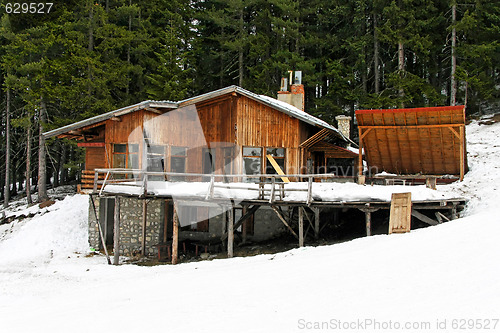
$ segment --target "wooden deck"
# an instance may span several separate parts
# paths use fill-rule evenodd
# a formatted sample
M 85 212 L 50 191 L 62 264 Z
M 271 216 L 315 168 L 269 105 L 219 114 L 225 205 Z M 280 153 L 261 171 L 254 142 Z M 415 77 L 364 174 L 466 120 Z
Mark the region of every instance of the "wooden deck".
M 93 196 L 113 196 L 117 205 L 114 211 L 119 210 L 119 197 L 135 197 L 145 201 L 160 198 L 174 201 L 174 238 L 178 236 L 178 224 L 176 200 L 188 201 L 194 204 L 207 201 L 225 207 L 227 211 L 234 209 L 235 205 L 245 208 L 246 213 L 237 221 L 232 220 L 233 214 L 224 213 L 228 231 L 221 236 L 221 241 L 228 241 L 228 257 L 233 257 L 234 230 L 238 229 L 241 225 L 259 209 L 265 207 L 271 208 L 286 228 L 298 241 L 299 246 L 304 246 L 306 233 L 311 229 L 314 239 L 318 238 L 325 222 L 321 225 L 320 214 L 323 209 L 357 209 L 365 214 L 366 236 L 372 235 L 371 224 L 372 213 L 380 210 L 391 210 L 391 200 L 324 200 L 315 196 L 313 190 L 315 184 L 314 180 L 321 178 L 326 179 L 336 177 L 332 175 L 285 175 L 288 177 L 307 180 L 299 184 L 308 184 L 301 189 L 289 189 L 276 181 L 283 175 L 257 175 L 251 176 L 259 179 L 259 184 L 244 188 L 249 191 L 259 192 L 253 198 L 240 198 L 234 202 L 231 198 L 214 196 L 214 191 L 218 188 L 228 187 L 230 184 L 218 183 L 214 180 L 230 177 L 241 178 L 247 175 L 209 175 L 210 180 L 206 185 L 206 193 L 195 195 L 185 195 L 179 196 L 166 193 L 154 193 L 148 190 L 148 177 L 161 175 L 167 178 L 173 176 L 177 177 L 181 176 L 194 178 L 208 175 L 192 174 L 179 174 L 148 172 L 137 170 L 113 169 L 97 169 L 94 178 L 93 191 L 91 195 L 93 201 Z M 415 200 L 411 202 L 411 216 L 428 225 L 435 225 L 458 218 L 467 201 L 463 198 L 448 198 L 444 199 Z M 133 173 L 143 181 L 134 184 L 136 191 L 130 192 L 132 180 L 124 182 L 123 175 Z M 290 190 L 303 192 L 304 198 L 300 200 L 285 200 Z M 298 208 L 298 221 L 294 220 L 283 211 L 282 207 Z M 172 264 L 177 262 L 177 242 L 172 240 Z M 143 213 L 143 229 L 146 224 L 146 218 Z M 112 191 L 106 189 L 108 185 L 114 186 Z M 116 220 L 119 213 L 115 218 L 116 227 L 120 225 Z M 117 190 L 122 186 L 124 191 Z M 121 176 L 117 179 L 113 178 L 117 175 Z M 368 191 L 371 186 L 366 186 Z M 115 264 L 119 259 L 115 258 Z

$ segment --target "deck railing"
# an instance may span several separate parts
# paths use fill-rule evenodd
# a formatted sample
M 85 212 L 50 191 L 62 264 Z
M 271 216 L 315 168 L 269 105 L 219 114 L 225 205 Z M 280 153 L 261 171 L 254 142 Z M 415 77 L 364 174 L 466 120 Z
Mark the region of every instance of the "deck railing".
M 94 177 L 93 192 L 101 195 L 107 191 L 105 189 L 107 185 L 119 185 L 136 186 L 140 187 L 140 194 L 146 196 L 148 193 L 148 180 L 153 177 L 157 179 L 159 178 L 166 182 L 203 182 L 209 184 L 205 199 L 212 199 L 216 188 L 235 190 L 239 190 L 258 191 L 260 200 L 267 200 L 271 203 L 285 198 L 286 192 L 307 192 L 307 197 L 306 201 L 309 205 L 313 200 L 312 191 L 314 182 L 321 179 L 339 179 L 345 177 L 340 177 L 334 174 L 289 174 L 285 175 L 271 174 L 256 174 L 252 175 L 242 174 L 211 174 L 189 173 L 161 172 L 145 171 L 141 169 L 95 169 Z M 285 187 L 286 182 L 280 181 L 285 178 L 296 179 L 302 183 L 307 181 L 307 188 L 290 188 Z M 229 183 L 245 183 L 258 184 L 258 187 L 254 187 L 241 185 L 235 186 L 230 186 Z

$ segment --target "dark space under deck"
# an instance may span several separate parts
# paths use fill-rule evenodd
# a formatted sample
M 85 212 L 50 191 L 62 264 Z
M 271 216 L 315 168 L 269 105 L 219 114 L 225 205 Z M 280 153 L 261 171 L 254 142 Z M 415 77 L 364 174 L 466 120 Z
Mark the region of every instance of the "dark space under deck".
M 245 208 L 245 212 L 237 221 L 233 221 L 233 214 L 223 213 L 227 228 L 227 232 L 222 235 L 221 242 L 227 242 L 227 256 L 232 258 L 234 251 L 234 231 L 238 228 L 261 207 L 270 207 L 285 226 L 288 232 L 298 240 L 299 247 L 304 246 L 305 239 L 311 229 L 314 239 L 318 239 L 321 232 L 329 223 L 333 223 L 336 217 L 326 218 L 324 216 L 320 217 L 322 211 L 356 209 L 364 213 L 365 217 L 366 236 L 372 236 L 372 213 L 381 210 L 390 210 L 392 202 L 378 201 L 313 201 L 308 204 L 306 201 L 274 201 L 259 199 L 241 200 L 237 206 Z M 425 225 L 435 225 L 458 218 L 466 203 L 465 199 L 460 198 L 456 199 L 412 201 L 412 217 Z M 173 264 L 178 263 L 179 229 L 179 223 L 174 212 L 174 219 L 172 240 L 169 244 Z M 173 200 L 171 196 L 147 195 L 136 196 L 125 193 L 111 193 L 103 191 L 100 197 L 134 197 L 146 202 L 150 199 L 158 199 Z M 283 212 L 282 207 L 298 207 L 298 220 L 292 220 L 292 216 Z M 176 200 L 180 199 L 184 202 L 192 201 L 194 206 L 199 201 L 206 201 L 204 197 L 196 197 L 188 196 L 180 198 L 176 195 Z M 228 199 L 213 198 L 207 201 L 213 204 L 228 205 Z M 119 247 L 119 237 L 115 238 L 115 248 Z M 118 251 L 115 251 L 115 264 L 118 264 Z M 143 227 L 145 231 L 146 219 L 143 217 Z M 146 245 L 143 241 L 143 250 Z

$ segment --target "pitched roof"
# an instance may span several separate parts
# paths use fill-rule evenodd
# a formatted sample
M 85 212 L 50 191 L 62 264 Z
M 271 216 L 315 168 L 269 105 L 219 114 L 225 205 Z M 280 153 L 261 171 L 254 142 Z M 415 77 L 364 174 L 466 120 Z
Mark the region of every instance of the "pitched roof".
M 350 141 L 341 132 L 331 125 L 326 122 L 311 115 L 289 104 L 267 96 L 256 94 L 237 86 L 233 85 L 228 87 L 176 102 L 170 101 L 146 101 L 109 112 L 43 133 L 46 138 L 56 136 L 74 130 L 101 122 L 111 118 L 144 109 L 173 109 L 197 103 L 230 93 L 234 92 L 242 95 L 266 105 L 300 120 L 311 125 L 322 128 L 326 128 L 334 132 L 345 141 Z
M 398 174 L 457 175 L 467 171 L 467 162 L 465 150 L 465 106 L 447 106 L 443 107 L 437 107 L 402 109 L 370 110 L 361 110 L 355 111 L 361 138 L 366 154 L 366 158 L 370 167 L 377 167 L 379 172 L 384 171 Z

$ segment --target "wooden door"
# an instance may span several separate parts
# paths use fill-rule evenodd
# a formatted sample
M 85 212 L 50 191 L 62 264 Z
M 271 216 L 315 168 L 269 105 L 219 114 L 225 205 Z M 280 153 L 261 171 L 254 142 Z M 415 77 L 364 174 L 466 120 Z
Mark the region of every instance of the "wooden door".
M 412 208 L 411 197 L 411 193 L 393 193 L 391 201 L 390 218 L 389 225 L 389 234 L 396 233 L 405 233 L 410 231 L 411 227 L 411 212 Z

